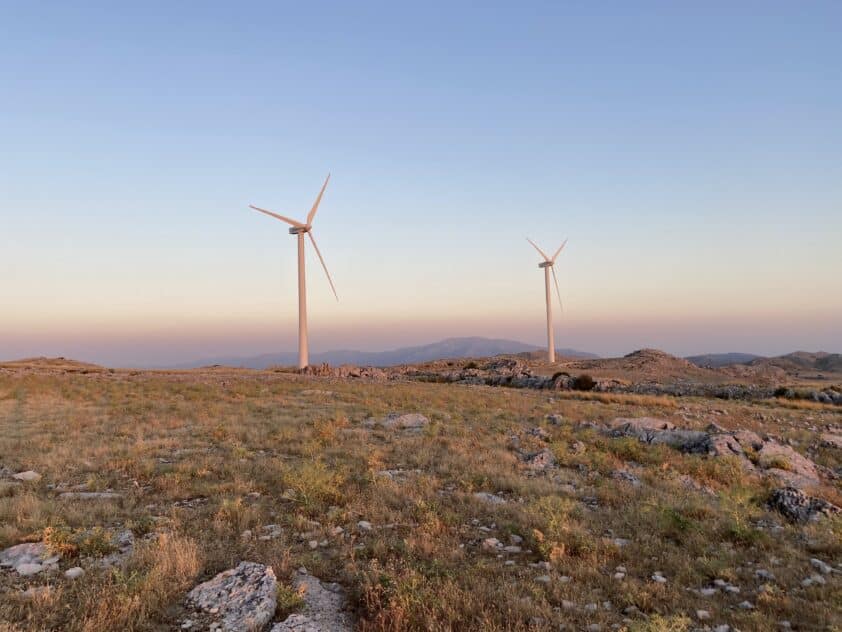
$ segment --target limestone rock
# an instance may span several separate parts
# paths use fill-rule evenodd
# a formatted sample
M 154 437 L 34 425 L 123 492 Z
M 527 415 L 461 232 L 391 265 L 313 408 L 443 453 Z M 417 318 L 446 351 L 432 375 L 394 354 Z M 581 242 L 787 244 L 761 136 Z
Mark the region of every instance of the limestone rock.
M 0 552 L 0 567 L 11 568 L 24 577 L 33 575 L 54 566 L 59 560 L 58 556 L 50 556 L 48 549 L 43 542 L 19 544 L 8 548 Z
M 399 429 L 404 430 L 406 429 L 419 430 L 426 426 L 430 423 L 428 418 L 418 413 L 401 414 L 395 413 L 391 413 L 384 418 L 380 423 L 384 428 L 391 429 Z
M 351 632 L 353 628 L 353 621 L 349 613 L 345 612 L 346 600 L 344 589 L 336 583 L 324 583 L 302 568 L 297 571 L 293 581 L 294 587 L 303 598 L 304 604 L 302 611 L 291 615 L 281 623 L 277 623 L 271 628 L 271 632 Z
M 545 448 L 535 453 L 528 455 L 523 458 L 524 463 L 528 469 L 536 471 L 542 471 L 557 466 L 557 461 L 554 455 L 549 449 Z
M 35 482 L 41 479 L 41 475 L 35 471 L 30 470 L 13 474 L 12 478 L 19 481 L 31 482 Z
M 840 513 L 840 508 L 822 499 L 810 496 L 795 487 L 785 487 L 775 490 L 772 494 L 769 501 L 769 507 L 776 510 L 794 522 L 807 522 L 816 521 L 824 517 Z
M 187 597 L 188 604 L 211 615 L 228 632 L 252 632 L 263 629 L 271 620 L 275 612 L 277 596 L 277 580 L 271 567 L 252 562 L 243 561 L 236 568 L 223 571 L 210 580 L 198 585 L 190 591 Z

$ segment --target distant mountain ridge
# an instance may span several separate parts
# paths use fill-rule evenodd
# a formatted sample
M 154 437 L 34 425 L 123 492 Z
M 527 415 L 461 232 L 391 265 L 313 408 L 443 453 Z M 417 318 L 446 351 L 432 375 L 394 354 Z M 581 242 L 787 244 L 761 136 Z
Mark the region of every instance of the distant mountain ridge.
M 753 366 L 772 366 L 781 368 L 788 371 L 810 370 L 830 372 L 842 372 L 842 354 L 837 353 L 797 351 L 786 355 L 772 358 L 761 358 L 748 363 Z
M 346 350 L 337 350 L 310 354 L 310 364 L 328 363 L 332 365 L 350 364 L 360 366 L 372 366 L 383 367 L 404 364 L 413 364 L 442 359 L 481 357 L 488 357 L 503 354 L 515 354 L 538 351 L 543 348 L 534 345 L 505 339 L 492 339 L 480 337 L 451 338 L 430 344 L 377 352 Z M 212 365 L 221 365 L 248 368 L 262 369 L 271 366 L 288 366 L 297 364 L 297 352 L 280 352 L 247 357 L 217 357 L 173 366 L 168 368 L 195 368 Z M 597 355 L 572 349 L 557 349 L 557 355 L 579 358 L 599 358 Z

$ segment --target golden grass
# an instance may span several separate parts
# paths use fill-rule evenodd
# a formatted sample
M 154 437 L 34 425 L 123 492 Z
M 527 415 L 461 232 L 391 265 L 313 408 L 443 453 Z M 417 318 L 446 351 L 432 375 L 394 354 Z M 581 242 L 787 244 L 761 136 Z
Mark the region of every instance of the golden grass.
M 744 631 L 773 629 L 784 618 L 806 630 L 839 624 L 840 587 L 834 578 L 821 589 L 803 590 L 799 582 L 810 573 L 809 557 L 832 560 L 842 554 L 840 520 L 796 528 L 765 509 L 767 482 L 745 474 L 737 460 L 683 455 L 669 448 L 607 437 L 579 424 L 621 417 L 664 415 L 677 424 L 700 428 L 710 421 L 796 438 L 805 449 L 812 435 L 805 427 L 838 421 L 835 410 L 793 410 L 780 405 L 603 393 L 564 393 L 420 383 L 370 383 L 306 378 L 282 373 L 213 370 L 197 372 L 44 375 L 0 374 L 0 455 L 8 468 L 39 470 L 41 482 L 0 487 L 0 547 L 43 538 L 64 557 L 61 568 L 81 563 L 89 571 L 80 581 L 37 577 L 31 583 L 53 587 L 37 597 L 22 597 L 27 583 L 0 572 L 0 619 L 20 630 L 150 630 L 175 628 L 186 615 L 184 596 L 194 584 L 245 559 L 271 564 L 281 581 L 278 618 L 301 603 L 285 580 L 298 565 L 347 587 L 361 630 L 543 630 L 624 624 L 622 610 L 632 605 L 649 616 L 626 627 L 637 630 L 685 630 L 698 607 L 714 611 L 714 620 Z M 109 549 L 103 534 L 132 528 L 139 545 L 123 567 L 98 570 L 90 563 Z M 365 427 L 363 421 L 392 411 L 425 413 L 432 422 L 420 435 Z M 548 476 L 526 472 L 510 444 L 514 434 L 525 452 L 549 447 L 561 465 Z M 705 600 L 687 589 L 704 587 L 719 576 L 741 585 L 741 597 Z M 116 501 L 63 501 L 50 486 L 119 491 Z M 481 549 L 482 539 L 493 536 L 508 544 L 512 536 L 520 536 L 525 553 L 498 557 Z M 780 590 L 761 593 L 752 569 L 768 565 Z M 618 468 L 634 472 L 643 483 L 637 488 L 612 477 Z M 477 491 L 500 493 L 508 502 L 494 506 L 472 496 Z M 267 524 L 280 525 L 283 535 L 267 542 L 256 537 Z M 839 455 L 825 448 L 820 454 L 825 467 L 840 467 Z M 774 534 L 756 527 L 763 521 L 781 523 L 783 530 Z M 550 435 L 545 442 L 524 432 L 539 425 Z M 670 578 L 664 586 L 648 579 L 656 569 Z M 619 564 L 629 571 L 622 583 L 611 577 Z M 734 607 L 745 598 L 757 605 L 751 613 Z M 549 426 L 544 417 L 560 413 L 566 422 Z M 378 473 L 387 469 L 407 472 L 393 480 Z M 360 519 L 376 527 L 368 533 L 355 528 Z M 534 580 L 544 573 L 552 577 L 549 586 Z M 840 491 L 830 487 L 821 493 L 834 498 Z M 613 542 L 618 537 L 631 541 L 621 548 Z M 564 601 L 575 602 L 576 610 L 561 608 Z M 328 543 L 311 550 L 309 540 Z M 528 565 L 547 561 L 549 570 Z

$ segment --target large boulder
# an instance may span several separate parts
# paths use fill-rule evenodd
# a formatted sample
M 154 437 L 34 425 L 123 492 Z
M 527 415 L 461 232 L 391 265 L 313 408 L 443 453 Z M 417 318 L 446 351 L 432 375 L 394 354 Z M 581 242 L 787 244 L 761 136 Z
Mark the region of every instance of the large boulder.
M 276 624 L 271 628 L 271 632 L 351 632 L 353 628 L 353 621 L 349 613 L 345 611 L 346 601 L 344 590 L 338 583 L 323 583 L 317 578 L 309 574 L 306 569 L 300 568 L 296 573 L 293 579 L 293 585 L 303 599 L 305 607 L 299 612 L 291 615 L 282 622 Z
M 822 499 L 810 496 L 795 487 L 785 487 L 774 490 L 768 502 L 770 508 L 776 510 L 793 522 L 799 522 L 803 523 L 817 521 L 824 517 L 840 513 L 840 508 Z
M 766 441 L 757 452 L 758 464 L 772 474 L 791 486 L 800 487 L 820 482 L 820 476 L 816 466 L 811 460 L 803 456 L 791 447 L 772 441 Z
M 187 597 L 188 604 L 210 616 L 227 632 L 256 632 L 264 629 L 274 615 L 277 603 L 277 581 L 272 568 L 258 563 L 243 561 L 236 568 L 223 571 L 210 580 L 198 585 L 190 591 Z

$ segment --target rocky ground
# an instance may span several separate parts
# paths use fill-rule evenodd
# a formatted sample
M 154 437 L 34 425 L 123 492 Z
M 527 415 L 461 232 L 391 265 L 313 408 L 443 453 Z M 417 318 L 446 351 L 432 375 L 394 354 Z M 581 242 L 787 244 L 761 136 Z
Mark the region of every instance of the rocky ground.
M 780 382 L 690 372 L 682 377 L 669 359 L 669 382 L 654 382 L 651 361 L 638 355 L 597 375 L 589 390 L 581 390 L 576 369 L 559 374 L 515 358 L 436 363 L 390 370 L 317 368 L 303 376 L 285 372 L 219 369 L 173 372 L 112 371 L 68 361 L 0 366 L 0 630 L 483 630 L 838 630 L 842 624 L 842 407 L 821 400 L 779 397 L 756 390 L 779 388 Z M 741 388 L 753 395 L 728 398 L 705 388 Z

